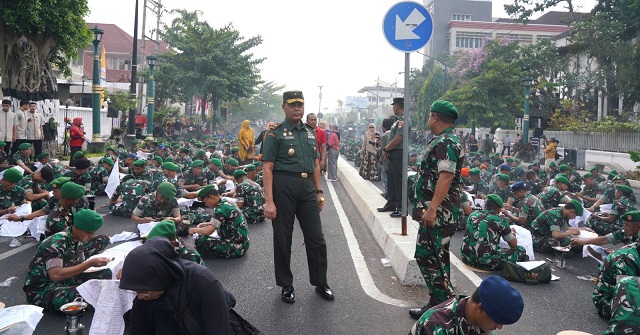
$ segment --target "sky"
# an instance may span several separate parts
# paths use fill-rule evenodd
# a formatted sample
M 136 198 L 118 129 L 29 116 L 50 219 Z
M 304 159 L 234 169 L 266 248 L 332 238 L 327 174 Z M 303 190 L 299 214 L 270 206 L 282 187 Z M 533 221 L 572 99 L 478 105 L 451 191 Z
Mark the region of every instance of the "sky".
M 382 21 L 387 12 L 398 0 L 336 0 L 316 1 L 286 0 L 264 1 L 249 0 L 223 1 L 197 0 L 160 0 L 167 10 L 175 9 L 198 10 L 202 12 L 201 20 L 206 20 L 213 28 L 220 28 L 229 23 L 246 38 L 261 35 L 263 43 L 252 50 L 256 58 L 267 58 L 259 67 L 264 81 L 286 86 L 285 90 L 302 90 L 305 96 L 306 112 L 336 109 L 338 98 L 344 101 L 347 96 L 366 96 L 356 92 L 364 86 L 375 86 L 378 79 L 390 83 L 397 82 L 399 87 L 404 87 L 404 54 L 391 46 L 383 36 Z M 91 13 L 85 18 L 89 22 L 115 24 L 133 36 L 135 4 L 133 0 L 88 0 Z M 512 0 L 494 0 L 492 17 L 507 17 L 502 6 Z M 421 67 L 423 57 L 415 52 L 410 55 L 410 67 Z M 155 26 L 156 16 L 147 10 L 147 37 Z M 590 10 L 595 0 L 577 0 L 578 6 L 583 5 L 582 11 Z M 142 30 L 142 4 L 144 0 L 140 0 L 139 26 Z M 167 13 L 162 19 L 167 23 L 173 17 Z M 318 99 L 320 90 L 318 86 L 322 86 L 322 100 Z

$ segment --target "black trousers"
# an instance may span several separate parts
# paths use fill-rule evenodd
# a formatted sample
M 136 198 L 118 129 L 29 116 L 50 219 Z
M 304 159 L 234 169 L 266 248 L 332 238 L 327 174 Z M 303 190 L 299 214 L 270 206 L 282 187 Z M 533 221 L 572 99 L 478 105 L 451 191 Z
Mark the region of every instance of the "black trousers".
M 7 154 L 8 157 L 11 153 L 11 147 L 13 142 L 6 142 L 6 144 L 4 148 L 4 152 Z
M 69 166 L 71 167 L 75 167 L 75 160 L 73 157 L 76 152 L 81 151 L 82 147 L 83 146 L 71 146 L 70 149 L 70 161 Z
M 399 209 L 401 207 L 402 197 L 402 168 L 403 150 L 393 150 L 389 152 L 389 167 L 387 185 L 387 199 L 389 203 L 395 206 Z
M 32 145 L 32 156 L 35 157 L 42 153 L 42 140 L 24 140 L 24 142 L 31 143 Z
M 309 272 L 310 282 L 313 286 L 322 286 L 327 285 L 327 250 L 322 229 L 315 185 L 311 175 L 306 179 L 280 172 L 274 171 L 273 176 L 273 197 L 277 212 L 276 218 L 272 220 L 274 251 L 274 259 L 276 284 L 281 287 L 291 286 L 293 282 L 293 275 L 290 268 L 292 237 L 295 218 L 298 219 L 304 238 Z
M 15 154 L 18 150 L 19 151 L 18 147 L 23 143 L 27 142 L 26 141 L 25 139 L 17 139 L 13 142 L 11 150 L 11 155 Z

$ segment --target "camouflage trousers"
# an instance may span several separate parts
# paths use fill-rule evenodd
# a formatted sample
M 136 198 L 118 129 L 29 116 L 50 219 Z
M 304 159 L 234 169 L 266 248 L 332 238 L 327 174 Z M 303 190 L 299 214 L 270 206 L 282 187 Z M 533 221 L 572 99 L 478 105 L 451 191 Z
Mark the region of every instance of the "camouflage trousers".
M 440 225 L 430 229 L 425 228 L 422 224 L 420 225 L 417 238 L 416 251 L 414 256 L 430 292 L 430 304 L 439 304 L 454 295 L 455 289 L 451 287 L 450 272 L 450 256 L 449 249 L 451 236 L 454 236 L 457 220 L 452 224 L 444 226 Z
M 195 243 L 196 245 L 196 250 L 205 257 L 228 258 L 226 259 L 242 257 L 249 248 L 249 243 L 238 244 L 234 244 L 219 238 L 215 238 L 203 235 L 197 238 Z
M 532 236 L 533 248 L 536 251 L 553 254 L 555 252 L 553 248 L 555 246 L 568 246 L 570 242 L 570 238 L 565 238 L 557 239 L 552 237 L 542 236 L 536 236 Z
M 461 259 L 463 263 L 479 269 L 491 271 L 501 269 L 503 261 L 519 262 L 524 261 L 528 261 L 528 257 L 523 246 L 517 246 L 517 248 L 501 249 L 496 253 L 495 252 L 485 253 L 481 255 L 468 255 L 461 251 Z
M 132 214 L 135 207 L 130 207 L 125 204 L 121 204 L 123 205 L 117 206 L 109 205 L 109 208 L 112 215 L 120 216 L 126 218 L 130 218 Z
M 31 203 L 32 212 L 38 211 L 46 206 L 47 206 L 48 202 L 45 200 L 39 200 Z
M 598 235 L 603 236 L 608 234 L 618 229 L 621 229 L 622 227 L 616 223 L 612 223 L 606 222 L 602 220 L 595 215 L 591 215 L 587 221 L 586 226 L 594 230 Z
M 254 209 L 244 208 L 243 211 L 243 215 L 244 213 L 247 223 L 250 224 L 259 223 L 264 222 L 265 218 L 264 213 L 264 209 L 262 208 L 258 209 Z
M 110 243 L 110 237 L 107 235 L 96 235 L 85 244 L 83 249 L 85 258 L 86 259 L 101 252 L 106 249 L 106 248 Z
M 203 265 L 205 265 L 202 257 L 198 251 L 194 247 L 186 246 L 183 240 L 178 236 L 176 239 L 176 245 L 177 251 L 180 255 L 182 259 L 194 262 Z
M 630 334 L 640 334 L 640 277 L 630 276 L 619 280 L 616 286 L 614 296 L 611 305 L 611 316 L 607 330 L 605 331 L 605 335 Z
M 29 304 L 35 305 L 51 311 L 60 311 L 60 307 L 72 301 L 80 296 L 76 288 L 78 286 L 65 286 L 64 283 L 58 283 L 50 282 L 49 284 L 38 291 L 26 292 L 26 299 Z M 112 279 L 112 274 L 110 269 L 103 270 L 91 273 L 84 273 L 78 276 L 81 282 L 85 282 L 91 279 Z

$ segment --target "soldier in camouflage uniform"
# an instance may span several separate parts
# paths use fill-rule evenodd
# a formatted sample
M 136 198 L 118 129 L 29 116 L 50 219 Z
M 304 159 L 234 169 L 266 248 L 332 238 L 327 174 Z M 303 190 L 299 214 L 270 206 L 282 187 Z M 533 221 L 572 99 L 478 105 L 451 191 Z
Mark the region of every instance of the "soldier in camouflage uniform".
M 154 191 L 142 197 L 133 211 L 131 218 L 136 224 L 152 222 L 155 221 L 170 220 L 177 224 L 179 224 L 182 220 L 181 214 L 175 197 L 177 191 L 174 185 L 168 182 L 162 182 L 158 187 L 157 191 Z
M 232 178 L 233 172 L 238 168 L 239 164 L 237 159 L 233 158 L 229 158 L 224 164 L 223 173 L 231 178 Z
M 565 198 L 565 194 L 571 182 L 564 176 L 560 175 L 555 178 L 556 184 L 545 187 L 539 195 L 538 193 L 538 197 L 541 201 L 545 209 L 550 209 L 558 207 L 559 204 L 564 202 L 566 203 L 567 198 Z
M 492 333 L 493 330 L 502 328 L 502 326 L 516 323 L 521 317 L 524 307 L 524 302 L 519 292 L 510 286 L 507 280 L 497 276 L 489 276 L 482 281 L 480 285 L 470 297 L 462 295 L 453 297 L 425 312 L 414 325 L 410 331 L 409 335 L 478 335 Z
M 539 164 L 540 163 L 536 162 L 532 164 L 532 169 L 536 174 L 538 180 L 539 180 L 546 186 L 548 182 L 548 175 L 545 169 L 541 169 Z
M 85 189 L 81 186 L 72 182 L 67 182 L 61 187 L 60 194 L 60 198 L 58 202 L 48 214 L 45 229 L 45 237 L 48 237 L 56 233 L 63 231 L 73 223 L 73 216 L 76 211 L 75 206 L 79 200 L 85 196 Z
M 89 171 L 91 168 L 89 159 L 84 158 L 76 161 L 75 164 L 76 169 L 66 172 L 63 176 L 71 178 L 71 182 L 73 182 L 84 187 L 88 194 L 93 194 L 93 190 L 91 188 L 92 184 L 91 177 Z
M 570 191 L 574 193 L 580 191 L 583 180 L 582 176 L 579 173 L 575 168 L 575 166 L 573 163 L 569 162 L 568 164 L 570 168 L 568 173 L 570 181 L 571 181 L 575 188 L 570 190 Z
M 93 190 L 95 195 L 104 195 L 106 186 L 108 182 L 109 176 L 114 165 L 114 161 L 109 158 L 103 158 L 102 163 L 92 169 L 89 174 L 91 182 L 91 190 Z
M 4 147 L 5 147 L 7 143 L 3 141 L 0 141 L 0 171 L 2 171 L 8 168 L 9 166 L 8 160 L 8 156 L 7 152 L 4 151 Z
M 256 223 L 263 222 L 265 218 L 264 213 L 264 195 L 261 187 L 255 182 L 247 177 L 247 173 L 243 170 L 236 170 L 234 173 L 234 178 L 236 178 L 237 185 L 236 190 L 236 203 L 245 215 L 247 223 L 251 224 Z M 251 169 L 255 170 L 255 166 L 251 165 L 247 165 L 244 169 Z
M 488 194 L 495 194 L 499 196 L 503 201 L 505 203 L 509 206 L 511 206 L 515 200 L 512 193 L 509 189 L 510 178 L 509 175 L 501 173 L 497 175 L 496 183 L 492 186 L 489 187 Z
M 556 179 L 555 178 L 560 172 L 558 169 L 557 165 L 553 162 L 550 162 L 549 165 L 549 169 L 548 180 Z
M 638 235 L 640 232 L 640 212 L 635 210 L 625 213 L 622 217 L 623 226 L 622 229 L 617 229 L 610 233 L 604 236 L 593 237 L 589 238 L 582 238 L 578 237 L 572 238 L 570 245 L 573 246 L 580 246 L 592 244 L 597 245 L 614 244 L 622 243 L 626 245 L 638 241 Z
M 202 173 L 204 161 L 196 159 L 191 164 L 189 169 L 185 171 L 178 179 L 178 184 L 183 188 L 188 191 L 198 191 L 199 189 L 207 184 L 206 176 Z
M 139 180 L 129 176 L 125 181 L 125 177 L 120 185 L 118 185 L 110 200 L 109 207 L 111 214 L 127 218 L 130 218 L 134 210 L 142 197 L 150 192 L 151 181 L 145 180 Z M 119 202 L 121 205 L 116 206 Z
M 30 167 L 32 167 L 33 163 L 30 158 L 32 145 L 29 143 L 23 143 L 18 146 L 19 151 L 15 152 L 9 160 L 9 165 L 17 165 L 23 168 L 27 174 L 32 174 L 33 172 Z
M 41 188 L 41 183 L 48 183 L 52 181 L 54 176 L 53 170 L 49 167 L 45 166 L 33 174 L 25 176 L 18 184 L 18 186 L 22 187 L 25 193 L 26 200 L 31 202 L 32 211 L 36 211 L 46 206 L 49 196 L 49 192 Z
M 156 224 L 149 233 L 146 238 L 147 241 L 157 236 L 160 236 L 168 238 L 177 253 L 180 254 L 181 258 L 190 261 L 203 265 L 205 265 L 204 261 L 199 253 L 196 249 L 185 246 L 184 242 L 181 238 L 176 236 L 176 226 L 174 222 L 169 220 L 165 220 Z
M 519 207 L 511 209 L 517 214 L 513 215 L 511 212 L 503 210 L 502 213 L 517 225 L 522 226 L 531 231 L 532 222 L 544 211 L 544 207 L 539 199 L 528 192 L 525 184 L 521 182 L 518 182 L 513 184 L 510 188 L 519 204 Z
M 528 257 L 525 250 L 522 246 L 518 246 L 516 238 L 508 222 L 498 215 L 503 207 L 503 202 L 501 198 L 494 194 L 487 195 L 487 201 L 485 206 L 486 210 L 474 212 L 468 219 L 467 228 L 460 250 L 461 254 L 461 259 L 464 263 L 473 267 L 485 270 L 496 270 L 500 268 L 503 261 L 527 261 Z M 501 249 L 499 244 L 501 236 L 511 248 L 509 249 Z
M 531 229 L 533 245 L 534 250 L 547 253 L 553 253 L 553 246 L 561 246 L 565 247 L 569 245 L 571 235 L 580 235 L 579 228 L 570 228 L 568 221 L 583 214 L 583 208 L 578 200 L 573 199 L 563 207 L 546 210 L 536 218 L 531 225 Z
M 1 180 L 0 195 L 0 215 L 14 213 L 16 208 L 20 206 L 26 202 L 25 193 L 24 189 L 17 185 L 23 178 L 22 173 L 17 169 L 11 168 L 6 170 L 5 171 Z
M 596 184 L 599 184 L 606 181 L 606 178 L 600 172 L 597 167 L 598 166 L 594 166 L 589 169 L 589 170 Z
M 605 335 L 630 334 L 639 334 L 640 332 L 640 307 L 640 277 L 636 276 L 625 276 L 620 278 L 616 284 L 611 305 L 611 315 Z
M 432 104 L 428 122 L 431 132 L 438 135 L 430 141 L 420 162 L 418 176 L 415 191 L 417 202 L 423 206 L 423 213 L 418 232 L 415 256 L 416 260 L 430 292 L 430 302 L 421 308 L 411 309 L 410 314 L 413 318 L 417 319 L 428 309 L 443 302 L 454 295 L 454 289 L 451 285 L 450 276 L 449 246 L 450 240 L 455 231 L 455 225 L 459 222 L 460 208 L 463 196 L 461 192 L 462 185 L 461 172 L 464 160 L 464 152 L 460 141 L 456 136 L 453 128 L 458 117 L 458 111 L 450 102 L 439 100 Z M 446 194 L 435 194 L 436 189 L 445 185 Z M 432 202 L 436 199 L 442 199 L 440 203 Z
M 598 282 L 592 294 L 592 300 L 596 308 L 599 315 L 606 318 L 611 318 L 611 303 L 614 296 L 614 291 L 616 284 L 617 276 L 621 275 L 632 276 L 640 276 L 640 243 L 636 242 L 625 246 L 611 254 L 608 254 L 600 268 L 600 274 L 598 278 Z
M 235 204 L 228 200 L 220 197 L 218 193 L 212 185 L 208 185 L 200 190 L 198 196 L 205 204 L 209 208 L 215 208 L 215 210 L 212 221 L 207 223 L 201 223 L 197 227 L 189 229 L 189 235 L 198 234 L 195 238 L 197 250 L 206 257 L 235 258 L 241 257 L 248 251 L 250 244 L 248 227 L 244 216 L 241 211 Z M 210 237 L 217 229 L 219 238 Z
M 616 189 L 615 194 L 616 198 L 611 209 L 611 213 L 597 213 L 594 215 L 590 216 L 587 222 L 587 226 L 591 228 L 600 235 L 605 235 L 614 231 L 622 228 L 622 216 L 629 211 L 635 209 L 635 207 L 629 199 L 629 195 L 633 193 L 633 189 L 631 187 L 624 185 L 616 185 Z
M 589 207 L 593 206 L 598 199 L 602 192 L 595 181 L 594 176 L 590 173 L 586 173 L 583 177 L 584 188 L 579 192 L 575 195 L 583 200 L 583 204 L 585 208 L 589 208 Z
M 89 249 L 87 245 L 104 222 L 102 217 L 94 211 L 84 209 L 78 212 L 75 217 L 73 225 L 58 233 L 44 240 L 39 246 L 33 258 L 30 263 L 23 288 L 28 303 L 42 307 L 50 311 L 60 311 L 60 307 L 80 296 L 75 287 L 91 279 L 112 279 L 112 273 L 109 269 L 88 273 L 83 272 L 92 267 L 98 267 L 106 265 L 112 259 L 103 257 L 89 258 L 105 249 L 108 243 L 108 238 L 103 245 L 94 244 L 93 248 Z M 76 267 L 78 272 L 72 272 L 68 271 L 70 267 Z M 79 272 L 79 275 L 72 275 Z
M 261 187 L 263 187 L 263 177 L 261 172 L 262 164 L 260 161 L 257 161 L 252 164 L 254 166 L 254 170 L 250 169 L 248 171 L 245 167 L 245 171 L 247 172 L 247 178 L 255 182 Z
M 178 165 L 180 167 L 180 171 L 183 172 L 185 171 L 191 166 L 192 162 L 191 158 L 188 156 L 190 152 L 188 148 L 181 148 L 179 153 L 179 157 L 176 159 L 174 163 Z
M 481 172 L 478 168 L 473 168 L 469 170 L 469 180 L 474 189 L 469 193 L 481 198 L 485 196 L 483 195 L 489 194 L 487 184 L 482 180 L 480 176 Z
M 545 186 L 545 182 L 537 177 L 537 175 L 534 170 L 526 172 L 526 184 L 529 191 L 532 195 L 537 196 L 543 190 Z

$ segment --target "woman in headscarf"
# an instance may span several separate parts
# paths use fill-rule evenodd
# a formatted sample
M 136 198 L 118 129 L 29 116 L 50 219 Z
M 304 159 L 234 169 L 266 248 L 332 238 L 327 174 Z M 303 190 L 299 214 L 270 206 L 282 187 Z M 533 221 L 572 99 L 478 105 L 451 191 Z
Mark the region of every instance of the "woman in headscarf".
M 126 258 L 122 270 L 120 288 L 135 291 L 136 295 L 131 312 L 131 322 L 130 333 L 138 335 L 199 335 L 230 334 L 229 308 L 236 304 L 231 295 L 226 292 L 211 270 L 199 264 L 182 260 L 166 237 L 155 237 L 130 252 Z
M 364 179 L 375 181 L 381 180 L 378 171 L 378 164 L 379 166 L 377 151 L 380 144 L 379 140 L 380 136 L 378 132 L 376 132 L 376 128 L 374 124 L 370 122 L 368 129 L 364 136 L 361 152 L 362 165 L 361 165 L 359 173 Z
M 239 146 L 239 154 L 241 161 L 241 165 L 252 163 L 255 156 L 254 155 L 255 141 L 253 129 L 251 128 L 249 120 L 243 120 L 242 124 L 238 134 Z
M 85 133 L 83 129 L 81 128 L 82 124 L 82 118 L 73 118 L 73 122 L 70 128 L 70 139 L 69 143 L 70 149 L 70 162 L 68 166 L 75 167 L 75 161 L 74 154 L 82 149 L 82 146 L 84 142 L 84 137 Z

